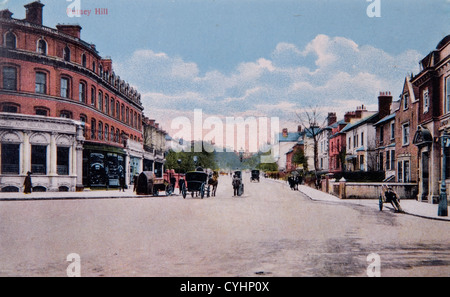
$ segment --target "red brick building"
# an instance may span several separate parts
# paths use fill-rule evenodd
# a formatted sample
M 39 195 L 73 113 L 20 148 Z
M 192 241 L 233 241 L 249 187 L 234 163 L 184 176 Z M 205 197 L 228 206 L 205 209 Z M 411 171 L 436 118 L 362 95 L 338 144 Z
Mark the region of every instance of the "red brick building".
M 442 148 L 440 140 L 445 131 L 450 131 L 450 34 L 439 42 L 435 49 L 420 61 L 421 71 L 411 79 L 411 82 L 417 90 L 418 94 L 417 98 L 418 102 L 417 120 L 419 127 L 411 133 L 411 139 L 418 148 L 419 188 L 419 199 L 431 203 L 435 203 L 439 201 L 440 187 L 442 180 L 442 161 L 444 152 L 448 157 L 450 154 L 450 148 Z M 450 170 L 447 162 L 446 175 L 446 180 L 447 188 L 450 184 Z
M 42 124 L 33 124 L 35 128 L 27 131 L 18 129 L 10 133 L 15 140 L 8 146 L 5 129 L 0 139 L 4 150 L 1 160 L 10 151 L 21 158 L 12 164 L 2 164 L 2 176 L 22 176 L 30 171 L 46 184 L 40 188 L 55 190 L 61 187 L 56 184 L 54 180 L 63 173 L 69 176 L 78 176 L 77 186 L 81 188 L 81 182 L 85 187 L 104 186 L 118 186 L 119 176 L 124 175 L 129 182 L 131 172 L 141 170 L 143 161 L 142 152 L 143 135 L 142 130 L 143 108 L 140 94 L 114 72 L 111 59 L 101 57 L 93 44 L 86 43 L 81 38 L 81 27 L 77 25 L 57 25 L 55 29 L 43 26 L 42 12 L 44 5 L 36 1 L 25 6 L 27 17 L 23 20 L 15 19 L 9 10 L 0 11 L 0 111 L 7 122 L 6 115 L 23 115 Z M 75 127 L 71 133 L 54 131 L 39 131 L 39 125 L 44 127 L 51 118 L 67 119 L 66 124 L 84 127 L 83 136 L 77 136 Z M 67 136 L 70 157 L 62 161 L 57 152 L 61 151 L 52 132 Z M 29 138 L 40 133 L 44 135 L 39 146 L 29 142 Z M 60 163 L 72 168 L 67 172 L 58 172 L 57 168 Z M 83 150 L 80 162 L 74 150 Z M 6 187 L 8 183 L 4 179 L 0 186 Z M 66 186 L 72 191 L 73 184 Z M 82 170 L 83 181 L 79 181 Z

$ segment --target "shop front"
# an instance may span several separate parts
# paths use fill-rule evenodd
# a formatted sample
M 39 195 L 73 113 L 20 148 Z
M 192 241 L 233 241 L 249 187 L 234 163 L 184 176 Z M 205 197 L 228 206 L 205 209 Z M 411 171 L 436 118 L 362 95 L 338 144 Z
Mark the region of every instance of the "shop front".
M 83 184 L 85 187 L 96 188 L 118 188 L 120 185 L 120 177 L 125 177 L 126 173 L 125 166 L 126 154 L 124 150 L 120 148 L 109 146 L 85 145 L 83 153 Z

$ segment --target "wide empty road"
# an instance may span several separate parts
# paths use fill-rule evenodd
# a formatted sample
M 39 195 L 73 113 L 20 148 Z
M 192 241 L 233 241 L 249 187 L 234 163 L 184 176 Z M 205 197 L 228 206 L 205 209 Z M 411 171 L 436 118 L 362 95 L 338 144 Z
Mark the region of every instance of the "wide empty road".
M 81 256 L 81 276 L 244 276 L 367 276 L 368 254 L 379 254 L 381 276 L 450 276 L 450 226 L 448 222 L 434 221 L 386 211 L 380 213 L 375 208 L 353 205 L 312 201 L 298 192 L 291 191 L 286 185 L 262 179 L 261 183 L 251 183 L 247 174 L 244 178 L 246 192 L 243 197 L 233 197 L 230 177 L 220 177 L 217 197 L 205 199 L 178 196 L 150 198 L 54 201 L 0 202 L 0 276 L 66 276 L 67 256 L 73 252 Z

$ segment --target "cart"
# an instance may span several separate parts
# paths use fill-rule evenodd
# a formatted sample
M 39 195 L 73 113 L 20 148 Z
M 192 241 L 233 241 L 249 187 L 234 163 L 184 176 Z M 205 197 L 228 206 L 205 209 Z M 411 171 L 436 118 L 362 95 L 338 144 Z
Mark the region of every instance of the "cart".
M 195 171 L 186 173 L 185 177 L 186 183 L 182 184 L 182 188 L 181 190 L 183 198 L 186 198 L 188 192 L 190 192 L 193 199 L 194 195 L 197 197 L 199 196 L 203 199 L 205 196 L 210 197 L 210 189 L 208 183 L 208 174 L 203 171 Z
M 382 211 L 383 209 L 383 205 L 386 203 L 390 203 L 393 207 L 396 212 L 403 212 L 403 210 L 400 205 L 400 198 L 397 193 L 395 193 L 391 187 L 385 184 L 382 184 L 381 190 L 382 192 L 379 196 L 379 210 Z M 383 181 L 383 183 L 392 181 L 392 180 L 396 177 L 392 176 Z
M 159 178 L 152 172 L 146 171 L 141 173 L 137 179 L 136 191 L 137 195 L 148 195 L 159 196 L 160 192 L 165 192 L 166 195 L 169 196 L 173 193 L 173 187 L 168 181 L 163 178 Z
M 251 175 L 250 182 L 251 182 L 255 181 L 259 183 L 260 181 L 260 171 L 258 170 L 253 170 L 251 171 Z

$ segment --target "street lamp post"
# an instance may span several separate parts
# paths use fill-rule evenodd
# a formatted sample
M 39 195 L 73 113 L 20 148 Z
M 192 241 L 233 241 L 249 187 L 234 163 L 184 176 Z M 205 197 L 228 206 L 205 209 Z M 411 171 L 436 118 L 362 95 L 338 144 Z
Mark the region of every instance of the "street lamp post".
M 447 199 L 446 182 L 446 167 L 447 165 L 445 148 L 450 146 L 450 137 L 447 131 L 448 130 L 444 130 L 443 136 L 441 138 L 442 153 L 443 157 L 442 164 L 442 180 L 440 192 L 440 196 L 438 210 L 438 216 L 448 216 L 448 203 Z

